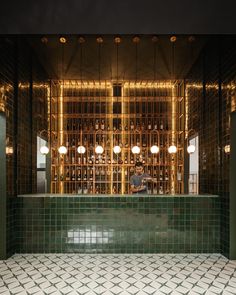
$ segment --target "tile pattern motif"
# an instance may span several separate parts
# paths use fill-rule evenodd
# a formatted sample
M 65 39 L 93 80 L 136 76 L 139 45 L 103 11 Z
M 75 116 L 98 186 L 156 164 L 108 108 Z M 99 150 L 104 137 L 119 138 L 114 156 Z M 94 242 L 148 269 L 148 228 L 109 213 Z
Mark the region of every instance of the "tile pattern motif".
M 220 208 L 217 197 L 134 197 L 108 197 L 104 196 L 96 197 L 70 196 L 66 197 L 17 197 L 17 249 L 16 253 L 140 253 L 219 253 Z
M 50 254 L 37 254 L 33 255 L 27 254 L 22 255 L 17 254 L 5 261 L 0 261 L 0 294 L 5 295 L 12 294 L 21 295 L 32 294 L 37 295 L 44 294 L 97 295 L 101 294 L 106 295 L 128 295 L 132 294 L 139 295 L 160 295 L 171 294 L 175 295 L 188 294 L 194 295 L 201 294 L 212 295 L 216 294 L 231 295 L 236 294 L 236 261 L 231 261 L 219 254 L 180 254 L 176 255 L 170 254 L 163 255 L 135 254 Z

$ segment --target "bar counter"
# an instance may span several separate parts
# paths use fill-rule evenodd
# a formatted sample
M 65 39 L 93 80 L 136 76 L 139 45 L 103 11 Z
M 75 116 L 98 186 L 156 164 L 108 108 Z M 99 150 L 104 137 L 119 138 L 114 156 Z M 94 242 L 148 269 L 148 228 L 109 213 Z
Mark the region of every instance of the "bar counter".
M 17 235 L 17 247 L 20 253 L 220 253 L 220 204 L 218 196 L 214 195 L 87 195 L 52 194 L 31 194 L 29 195 L 18 195 L 16 204 Z

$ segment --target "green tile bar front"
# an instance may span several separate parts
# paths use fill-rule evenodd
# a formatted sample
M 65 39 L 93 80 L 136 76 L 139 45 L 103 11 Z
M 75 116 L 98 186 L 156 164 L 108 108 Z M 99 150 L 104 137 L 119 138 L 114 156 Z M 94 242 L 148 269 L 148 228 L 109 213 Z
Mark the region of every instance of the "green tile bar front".
M 86 195 L 65 195 L 48 194 L 44 195 L 26 195 L 18 196 L 16 205 L 17 219 L 17 248 L 20 253 L 220 253 L 220 205 L 218 196 L 204 195 L 177 195 L 173 196 L 167 195 L 154 196 L 150 195 L 137 196 L 131 195 Z

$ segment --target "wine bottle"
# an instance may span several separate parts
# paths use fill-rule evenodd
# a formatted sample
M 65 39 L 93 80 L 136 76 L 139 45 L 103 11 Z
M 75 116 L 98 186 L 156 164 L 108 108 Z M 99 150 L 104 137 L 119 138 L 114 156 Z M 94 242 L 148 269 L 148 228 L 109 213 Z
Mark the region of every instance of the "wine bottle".
M 70 179 L 69 169 L 67 168 L 66 172 L 66 176 L 65 180 L 67 181 L 71 180 Z
M 79 168 L 77 172 L 77 180 L 80 181 L 81 181 L 81 169 Z
M 151 130 L 152 128 L 151 121 L 149 119 L 148 124 L 148 130 Z
M 87 179 L 87 170 L 85 168 L 84 173 L 83 180 L 86 181 Z
M 73 168 L 71 179 L 73 181 L 75 181 L 75 177 L 76 179 L 75 174 L 75 170 Z

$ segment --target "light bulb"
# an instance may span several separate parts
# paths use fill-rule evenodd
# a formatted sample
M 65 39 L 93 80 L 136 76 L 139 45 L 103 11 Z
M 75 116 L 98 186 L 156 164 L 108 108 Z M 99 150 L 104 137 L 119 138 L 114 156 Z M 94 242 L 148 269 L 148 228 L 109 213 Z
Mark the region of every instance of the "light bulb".
M 77 151 L 79 154 L 84 154 L 86 150 L 84 146 L 78 146 Z
M 230 153 L 230 145 L 226 145 L 224 148 L 225 153 L 228 153 L 226 154 Z
M 175 145 L 171 145 L 168 149 L 168 152 L 171 154 L 173 154 L 177 152 L 177 147 Z
M 113 150 L 115 154 L 119 154 L 121 151 L 121 147 L 119 146 L 115 146 L 114 145 Z
M 65 146 L 61 146 L 58 148 L 58 152 L 61 154 L 66 154 L 67 152 L 67 148 Z
M 139 154 L 140 152 L 140 147 L 136 146 L 133 146 L 132 149 L 132 153 L 135 154 Z
M 155 154 L 159 152 L 159 147 L 156 145 L 152 145 L 154 146 L 151 146 L 150 150 L 152 154 Z
M 44 155 L 48 154 L 49 152 L 49 148 L 46 146 L 42 146 L 40 149 L 40 153 Z
M 196 147 L 193 145 L 189 145 L 187 148 L 187 152 L 190 154 L 195 152 Z
M 95 148 L 95 152 L 98 154 L 102 154 L 104 150 L 102 146 L 100 145 L 99 145 Z

